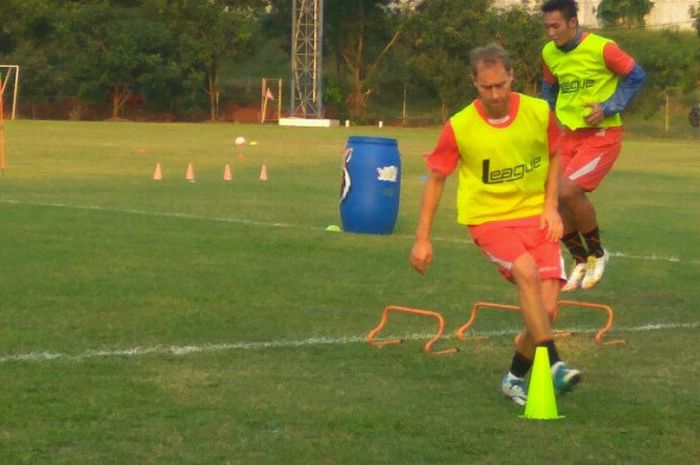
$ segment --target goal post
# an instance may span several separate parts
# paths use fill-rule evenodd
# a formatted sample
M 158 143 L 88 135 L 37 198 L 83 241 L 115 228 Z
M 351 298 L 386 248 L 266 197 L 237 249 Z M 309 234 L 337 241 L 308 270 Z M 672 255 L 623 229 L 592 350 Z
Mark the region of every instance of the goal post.
M 20 65 L 14 65 L 0 64 L 0 94 L 3 98 L 3 103 L 7 101 L 5 94 L 11 95 L 11 105 L 9 119 L 14 120 L 16 116 L 17 103 L 19 86 Z
M 261 81 L 260 123 L 262 124 L 268 121 L 279 121 L 281 116 L 282 100 L 282 90 L 283 80 L 280 78 L 265 78 L 263 77 Z
M 6 168 L 5 151 L 5 142 L 4 119 L 4 97 L 3 99 L 4 92 L 1 91 L 5 89 L 0 89 L 0 173 L 4 174 Z M 0 81 L 2 81 L 2 74 L 0 74 Z

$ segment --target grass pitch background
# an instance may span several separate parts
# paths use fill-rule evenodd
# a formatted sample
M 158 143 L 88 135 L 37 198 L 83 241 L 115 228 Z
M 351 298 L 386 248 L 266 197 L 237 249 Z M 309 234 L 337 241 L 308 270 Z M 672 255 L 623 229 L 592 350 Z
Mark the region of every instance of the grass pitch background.
M 700 453 L 698 387 L 700 383 L 698 312 L 700 269 L 700 147 L 697 141 L 627 138 L 617 166 L 594 196 L 606 245 L 615 254 L 601 287 L 569 297 L 610 304 L 618 317 L 611 338 L 624 337 L 626 346 L 595 347 L 590 332 L 559 342 L 564 359 L 585 371 L 582 387 L 557 403 L 566 420 L 545 423 L 520 420 L 520 411 L 499 396 L 498 382 L 512 355 L 512 333 L 520 325 L 516 314 L 483 311 L 474 329 L 507 334 L 459 344 L 462 351 L 446 358 L 422 355 L 422 339 L 379 350 L 361 342 L 388 303 L 426 308 L 443 312 L 449 334 L 466 320 L 471 303 L 482 299 L 514 304 L 516 296 L 455 223 L 454 180 L 450 181 L 435 224 L 435 262 L 426 279 L 411 271 L 407 265 L 425 171 L 421 155 L 433 148 L 439 129 L 347 128 L 321 130 L 267 126 L 42 122 L 18 121 L 6 123 L 8 168 L 0 180 L 0 374 L 0 463 L 15 464 L 317 464 L 538 464 L 546 461 L 579 464 L 695 464 Z M 396 234 L 385 236 L 326 233 L 325 226 L 337 223 L 341 155 L 348 135 L 380 135 L 398 138 L 403 163 L 401 205 Z M 593 329 L 603 322 L 598 313 L 563 309 L 559 327 Z M 430 333 L 433 322 L 396 315 L 385 334 Z M 195 164 L 196 183 L 183 180 L 188 162 Z M 257 146 L 235 147 L 232 140 L 241 134 Z M 162 163 L 164 181 L 150 180 L 156 163 Z M 232 166 L 234 182 L 221 181 L 225 163 Z M 257 180 L 262 162 L 268 166 L 269 182 Z M 441 347 L 457 344 L 453 338 L 440 342 Z

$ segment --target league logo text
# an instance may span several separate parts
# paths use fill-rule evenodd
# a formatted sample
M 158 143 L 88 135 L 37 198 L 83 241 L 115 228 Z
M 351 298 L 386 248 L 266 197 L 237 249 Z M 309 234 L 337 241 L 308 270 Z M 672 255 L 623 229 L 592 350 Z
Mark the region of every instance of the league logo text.
M 524 163 L 498 170 L 490 171 L 490 159 L 483 160 L 482 165 L 482 182 L 485 184 L 496 184 L 506 182 L 512 182 L 521 179 L 528 173 L 542 166 L 542 158 L 538 155 L 528 163 Z
M 579 81 L 571 81 L 563 83 L 560 83 L 560 89 L 563 94 L 569 93 L 573 93 L 583 89 L 591 87 L 594 85 L 595 81 L 590 79 L 586 79 Z

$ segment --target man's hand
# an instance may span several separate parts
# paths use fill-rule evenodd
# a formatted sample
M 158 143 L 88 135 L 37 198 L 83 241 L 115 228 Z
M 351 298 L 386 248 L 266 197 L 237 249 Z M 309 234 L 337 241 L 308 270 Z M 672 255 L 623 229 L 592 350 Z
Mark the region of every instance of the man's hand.
M 429 239 L 416 239 L 411 252 L 410 261 L 410 265 L 421 274 L 424 276 L 432 261 L 433 252 L 432 251 L 432 245 Z
M 601 106 L 599 103 L 589 103 L 583 105 L 586 107 L 591 108 L 592 112 L 587 115 L 583 117 L 586 123 L 592 126 L 598 126 L 602 122 L 605 117 L 605 115 Z
M 540 229 L 547 229 L 547 239 L 553 242 L 559 241 L 563 235 L 563 223 L 559 214 L 556 208 L 546 206 L 540 218 Z

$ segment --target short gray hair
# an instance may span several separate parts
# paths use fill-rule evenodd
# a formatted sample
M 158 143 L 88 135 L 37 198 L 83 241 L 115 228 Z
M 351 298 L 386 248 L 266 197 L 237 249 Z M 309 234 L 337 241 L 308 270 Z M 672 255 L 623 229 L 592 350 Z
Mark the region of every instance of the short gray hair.
M 479 64 L 502 64 L 508 73 L 512 68 L 510 57 L 507 51 L 500 45 L 496 43 L 490 43 L 490 44 L 472 49 L 470 53 L 470 62 L 472 75 L 476 77 Z

